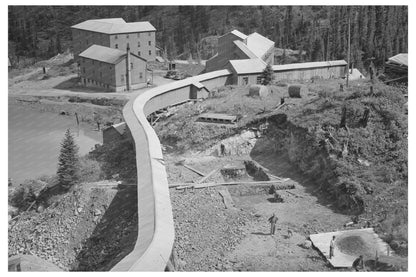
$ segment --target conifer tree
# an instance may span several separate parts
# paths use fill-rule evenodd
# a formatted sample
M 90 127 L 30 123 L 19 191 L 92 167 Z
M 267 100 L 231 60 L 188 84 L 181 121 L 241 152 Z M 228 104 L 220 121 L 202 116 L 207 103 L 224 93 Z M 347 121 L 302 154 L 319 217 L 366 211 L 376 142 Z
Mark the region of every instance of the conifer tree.
M 262 85 L 266 85 L 270 84 L 273 78 L 273 70 L 270 64 L 267 64 L 266 68 L 263 71 L 261 75 L 262 81 Z
M 79 168 L 78 147 L 75 143 L 74 139 L 69 129 L 67 129 L 63 140 L 61 144 L 60 154 L 58 161 L 58 168 L 57 172 L 58 178 L 59 183 L 62 187 L 67 189 L 74 185 L 79 179 Z

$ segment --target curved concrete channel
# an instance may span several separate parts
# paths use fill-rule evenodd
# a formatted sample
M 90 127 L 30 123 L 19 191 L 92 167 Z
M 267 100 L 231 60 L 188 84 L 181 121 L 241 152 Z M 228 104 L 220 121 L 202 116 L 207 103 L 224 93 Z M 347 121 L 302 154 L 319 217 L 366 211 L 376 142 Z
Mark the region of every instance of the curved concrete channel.
M 208 90 L 225 85 L 231 73 L 227 70 L 219 70 L 178 81 L 151 89 L 130 100 L 123 109 L 123 116 L 132 134 L 136 152 L 138 196 L 138 237 L 133 251 L 119 262 L 111 271 L 163 271 L 168 263 L 173 248 L 174 236 L 174 225 L 166 171 L 163 157 L 160 142 L 155 132 L 147 120 L 146 116 L 160 109 L 189 100 L 191 96 L 191 88 L 195 85 L 201 89 L 201 85 Z

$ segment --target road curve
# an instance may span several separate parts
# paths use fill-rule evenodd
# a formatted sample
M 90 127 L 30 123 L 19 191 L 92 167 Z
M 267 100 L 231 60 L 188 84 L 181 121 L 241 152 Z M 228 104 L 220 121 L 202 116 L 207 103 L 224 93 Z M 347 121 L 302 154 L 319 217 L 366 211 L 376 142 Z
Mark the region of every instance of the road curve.
M 112 268 L 111 271 L 163 271 L 171 255 L 174 239 L 174 226 L 167 177 L 160 142 L 155 132 L 147 120 L 146 116 L 159 109 L 189 100 L 191 84 L 201 84 L 208 89 L 218 86 L 224 85 L 231 74 L 228 70 L 219 70 L 163 85 L 144 92 L 128 102 L 123 110 L 123 116 L 131 132 L 135 143 L 138 183 L 138 237 L 133 251 Z

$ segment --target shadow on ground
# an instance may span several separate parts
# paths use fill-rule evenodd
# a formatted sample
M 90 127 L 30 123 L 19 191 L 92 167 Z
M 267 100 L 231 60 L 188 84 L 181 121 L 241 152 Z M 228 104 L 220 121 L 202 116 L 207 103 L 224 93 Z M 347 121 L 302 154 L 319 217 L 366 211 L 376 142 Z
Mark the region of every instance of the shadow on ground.
M 106 88 L 98 88 L 88 87 L 88 88 L 81 85 L 79 77 L 75 77 L 68 79 L 58 84 L 52 88 L 57 89 L 76 92 L 93 93 L 99 93 L 106 92 Z
M 133 250 L 137 239 L 138 231 L 137 196 L 137 186 L 131 185 L 120 188 L 110 205 L 104 214 L 90 237 L 84 241 L 74 263 L 73 262 L 71 271 L 108 271 L 113 267 Z
M 334 201 L 328 194 L 321 190 L 319 185 L 314 180 L 303 173 L 294 165 L 290 164 L 287 152 L 282 152 L 278 153 L 270 150 L 266 152 L 265 149 L 269 149 L 269 145 L 265 139 L 258 139 L 250 154 L 251 158 L 262 166 L 270 170 L 271 174 L 284 178 L 289 178 L 305 188 L 305 191 L 317 198 L 317 202 L 321 205 L 325 206 L 338 213 L 342 212 L 335 208 Z M 271 202 L 275 200 L 272 199 L 267 199 Z

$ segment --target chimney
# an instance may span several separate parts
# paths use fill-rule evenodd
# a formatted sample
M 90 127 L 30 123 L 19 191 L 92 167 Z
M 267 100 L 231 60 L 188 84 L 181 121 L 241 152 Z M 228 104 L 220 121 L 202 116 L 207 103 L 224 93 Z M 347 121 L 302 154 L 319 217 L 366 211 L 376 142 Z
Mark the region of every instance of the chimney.
M 127 43 L 127 47 L 126 64 L 126 90 L 129 91 L 130 91 L 131 87 L 131 69 L 130 62 L 131 64 L 130 55 L 130 50 L 129 43 Z

